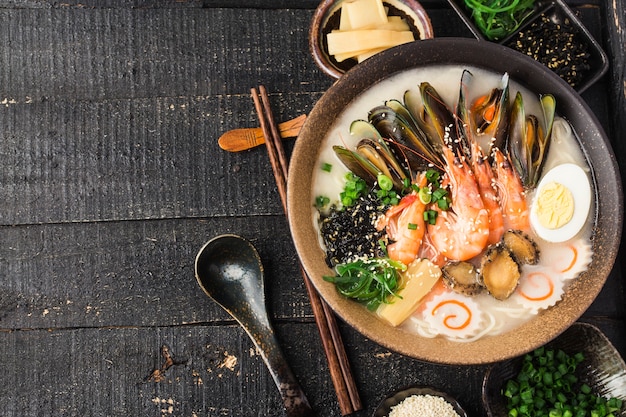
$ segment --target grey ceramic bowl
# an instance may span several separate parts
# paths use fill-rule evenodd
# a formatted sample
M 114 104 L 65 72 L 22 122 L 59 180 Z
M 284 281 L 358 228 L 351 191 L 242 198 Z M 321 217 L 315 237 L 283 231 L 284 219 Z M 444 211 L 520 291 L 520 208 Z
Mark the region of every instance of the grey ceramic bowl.
M 334 78 L 338 78 L 355 65 L 357 60 L 351 59 L 338 63 L 328 52 L 326 36 L 331 30 L 339 28 L 340 9 L 344 0 L 323 0 L 315 10 L 311 23 L 309 34 L 309 50 L 317 66 L 328 75 Z M 426 12 L 419 2 L 415 0 L 384 0 L 383 4 L 390 8 L 389 15 L 401 16 L 407 20 L 414 34 L 415 39 L 428 39 L 434 37 L 431 22 Z
M 619 248 L 623 217 L 623 194 L 616 160 L 607 137 L 592 111 L 575 91 L 555 74 L 529 57 L 497 44 L 472 39 L 438 38 L 403 45 L 383 52 L 363 62 L 341 77 L 321 98 L 310 113 L 296 142 L 291 161 L 288 188 L 289 221 L 293 239 L 299 256 L 306 271 L 320 294 L 342 319 L 370 339 L 392 350 L 415 358 L 432 362 L 455 364 L 469 364 L 490 363 L 518 356 L 548 342 L 564 331 L 584 313 L 600 292 L 612 268 Z M 551 92 L 556 98 L 558 114 L 570 121 L 577 134 L 582 149 L 592 170 L 593 192 L 595 212 L 591 213 L 593 220 L 593 258 L 588 270 L 573 282 L 557 305 L 542 312 L 515 330 L 496 336 L 485 337 L 470 343 L 458 343 L 439 338 L 428 339 L 388 325 L 359 304 L 340 295 L 332 284 L 323 280 L 323 276 L 335 274 L 325 263 L 325 254 L 318 243 L 318 232 L 313 220 L 313 207 L 312 183 L 314 172 L 318 169 L 317 162 L 321 142 L 339 115 L 364 91 L 394 74 L 418 67 L 435 66 L 443 64 L 467 65 L 501 73 L 508 72 L 513 80 L 535 92 Z
M 387 397 L 380 402 L 372 416 L 373 417 L 387 417 L 391 411 L 392 407 L 396 406 L 405 400 L 405 399 L 414 395 L 428 395 L 442 398 L 452 406 L 452 407 L 460 417 L 467 417 L 467 414 L 457 400 L 448 394 L 430 387 L 420 386 L 410 386 L 401 389 L 398 391 L 388 395 Z
M 585 359 L 577 369 L 577 374 L 580 380 L 588 384 L 595 394 L 605 398 L 616 397 L 626 402 L 626 364 L 619 353 L 602 332 L 593 325 L 581 323 L 575 323 L 561 335 L 546 345 L 547 349 L 559 349 L 570 355 L 580 352 L 584 353 Z M 507 416 L 506 400 L 501 394 L 501 390 L 508 380 L 515 377 L 519 372 L 523 358 L 519 357 L 514 359 L 498 363 L 492 366 L 487 372 L 484 379 L 482 393 L 482 400 L 489 417 Z M 626 416 L 626 410 L 622 410 L 618 416 Z

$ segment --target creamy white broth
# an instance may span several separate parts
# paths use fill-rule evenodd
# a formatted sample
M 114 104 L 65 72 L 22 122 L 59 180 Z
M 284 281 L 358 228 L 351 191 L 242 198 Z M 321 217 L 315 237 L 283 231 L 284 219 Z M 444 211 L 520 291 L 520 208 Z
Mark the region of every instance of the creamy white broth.
M 471 83 L 464 92 L 470 103 L 477 97 L 488 93 L 491 89 L 500 85 L 502 74 L 495 74 L 471 67 L 439 66 L 430 68 L 406 71 L 391 77 L 372 87 L 358 97 L 341 113 L 325 138 L 319 157 L 319 165 L 332 164 L 331 172 L 324 171 L 320 168 L 316 174 L 313 187 L 313 198 L 322 195 L 330 198 L 332 204 L 339 204 L 339 195 L 344 186 L 344 176 L 348 171 L 331 149 L 334 144 L 353 149 L 359 139 L 351 136 L 349 131 L 350 125 L 354 120 L 367 119 L 368 111 L 390 99 L 397 99 L 401 101 L 407 89 L 418 90 L 419 83 L 430 82 L 450 108 L 455 108 L 463 69 L 468 69 L 473 75 Z M 478 319 L 475 328 L 471 327 L 466 331 L 446 333 L 433 324 L 432 305 L 438 300 L 435 290 L 424 301 L 415 313 L 401 325 L 405 329 L 425 337 L 443 336 L 451 340 L 466 342 L 488 335 L 494 335 L 509 331 L 558 302 L 562 295 L 556 294 L 555 299 L 546 301 L 542 306 L 540 302 L 529 303 L 515 294 L 505 301 L 499 301 L 485 293 L 470 297 L 453 293 L 452 298 L 460 298 L 477 310 L 471 313 Z M 581 263 L 574 266 L 574 277 L 560 279 L 552 266 L 563 262 L 565 244 L 547 243 L 533 235 L 541 251 L 541 259 L 538 266 L 522 266 L 523 278 L 529 282 L 542 274 L 555 275 L 559 279 L 555 293 L 563 293 L 571 281 L 585 270 L 591 259 L 591 246 L 590 242 L 591 226 L 588 218 L 586 227 L 569 244 L 575 244 L 580 254 Z M 554 135 L 543 173 L 560 164 L 571 162 L 584 168 L 590 173 L 579 145 L 567 122 L 557 117 L 554 127 Z M 542 117 L 537 94 L 527 91 L 511 80 L 509 96 L 512 101 L 517 91 L 522 91 L 526 113 Z M 457 316 L 457 320 L 462 320 L 464 311 L 452 311 L 439 314 L 441 322 L 453 314 Z M 318 225 L 319 213 L 314 209 L 313 220 Z M 531 192 L 526 195 L 529 207 L 533 197 Z

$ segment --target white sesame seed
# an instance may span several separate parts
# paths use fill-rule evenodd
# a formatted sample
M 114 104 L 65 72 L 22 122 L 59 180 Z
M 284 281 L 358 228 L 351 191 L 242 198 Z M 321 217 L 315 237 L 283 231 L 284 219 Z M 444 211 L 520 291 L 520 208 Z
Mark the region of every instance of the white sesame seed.
M 441 397 L 430 395 L 413 395 L 408 397 L 397 405 L 391 408 L 391 412 L 389 413 L 389 417 L 459 417 L 459 414 L 456 412 L 451 404 Z

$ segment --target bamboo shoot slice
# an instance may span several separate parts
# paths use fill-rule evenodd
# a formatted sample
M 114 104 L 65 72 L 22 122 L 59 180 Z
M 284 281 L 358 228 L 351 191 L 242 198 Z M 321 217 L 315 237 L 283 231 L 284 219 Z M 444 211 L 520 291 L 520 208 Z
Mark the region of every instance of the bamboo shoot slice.
M 394 327 L 399 325 L 407 319 L 417 308 L 425 296 L 430 292 L 441 276 L 441 269 L 427 259 L 417 259 L 408 265 L 407 269 L 403 274 L 403 279 L 406 279 L 404 286 L 398 293 L 403 298 L 395 297 L 388 303 L 381 304 L 377 310 L 378 315 Z
M 375 30 L 334 31 L 329 33 L 327 37 L 329 54 L 332 55 L 378 48 L 386 48 L 413 41 L 415 40 L 412 31 Z
M 345 2 L 342 6 L 341 13 L 345 15 L 351 29 L 358 29 L 370 26 L 376 26 L 388 22 L 386 11 L 381 0 L 356 0 L 351 2 Z

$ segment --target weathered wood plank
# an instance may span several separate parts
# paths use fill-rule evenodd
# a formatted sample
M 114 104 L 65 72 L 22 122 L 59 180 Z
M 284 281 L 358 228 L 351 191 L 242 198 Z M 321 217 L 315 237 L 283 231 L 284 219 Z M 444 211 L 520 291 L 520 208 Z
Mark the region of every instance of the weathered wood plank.
M 0 223 L 10 225 L 21 224 L 185 217 L 226 216 L 249 214 L 278 214 L 282 211 L 266 153 L 263 147 L 233 155 L 218 148 L 217 139 L 224 132 L 234 127 L 256 126 L 258 122 L 249 96 L 225 96 L 107 100 L 99 102 L 66 100 L 54 100 L 25 104 L 13 104 L 0 108 L 0 118 L 5 128 L 0 133 L 0 157 L 3 161 L 0 172 Z M 272 95 L 276 113 L 286 119 L 308 111 L 316 95 L 280 95 Z M 244 189 L 238 186 L 244 182 L 249 185 Z
M 45 416 L 242 416 L 278 416 L 281 405 L 275 387 L 260 357 L 242 330 L 236 326 L 196 326 L 175 327 L 72 329 L 0 332 L 3 372 L 3 381 L 11 381 L 0 385 L 0 397 L 4 399 L 2 417 Z M 343 333 L 365 408 L 356 417 L 370 416 L 378 402 L 387 392 L 412 384 L 430 385 L 447 391 L 458 398 L 472 416 L 486 416 L 480 405 L 481 382 L 487 366 L 460 367 L 429 364 L 404 357 L 374 344 L 351 330 L 343 328 Z M 340 415 L 313 324 L 281 324 L 276 325 L 277 334 L 290 364 L 318 415 L 322 417 Z M 169 368 L 160 382 L 146 378 L 165 363 L 160 351 L 163 345 L 168 346 L 175 361 L 183 362 Z M 606 321 L 592 321 L 609 336 L 623 325 Z
M 194 277 L 194 259 L 199 248 L 209 239 L 222 233 L 236 233 L 248 238 L 258 249 L 266 271 L 268 305 L 275 318 L 312 321 L 308 301 L 285 219 L 270 217 L 244 217 L 136 222 L 114 222 L 42 225 L 5 228 L 0 236 L 0 329 L 132 326 L 170 326 L 201 322 L 220 322 L 231 318 L 202 293 Z
M 277 416 L 281 404 L 272 381 L 260 357 L 242 330 L 235 326 L 187 326 L 175 327 L 108 329 L 77 329 L 0 333 L 0 344 L 3 348 L 3 372 L 13 383 L 0 385 L 0 396 L 8 400 L 1 413 L 5 417 L 21 417 L 27 415 L 157 416 L 164 415 Z M 349 331 L 346 335 L 346 344 L 353 352 L 354 368 L 366 409 L 356 416 L 370 415 L 379 400 L 390 389 L 416 383 L 444 386 L 467 404 L 479 396 L 483 367 L 467 367 L 460 371 L 463 376 L 452 383 L 452 375 L 459 376 L 459 371 L 453 367 L 427 365 L 390 352 Z M 316 340 L 314 325 L 283 324 L 276 329 L 286 356 L 319 417 L 340 415 L 324 359 Z M 160 351 L 163 345 L 168 346 L 175 360 L 184 362 L 167 369 L 161 382 L 145 379 L 165 363 Z

